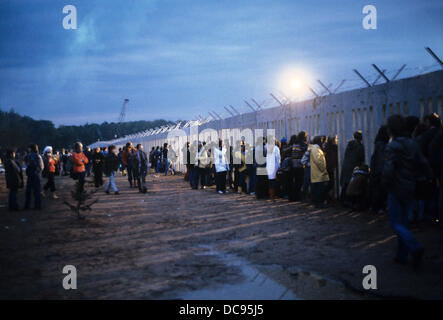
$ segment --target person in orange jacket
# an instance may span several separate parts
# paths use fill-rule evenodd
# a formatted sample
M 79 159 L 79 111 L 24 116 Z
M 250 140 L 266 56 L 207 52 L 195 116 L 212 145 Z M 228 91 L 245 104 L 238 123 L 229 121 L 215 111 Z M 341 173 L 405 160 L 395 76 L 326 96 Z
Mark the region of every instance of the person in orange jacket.
M 76 142 L 74 146 L 74 151 L 71 156 L 72 170 L 71 168 L 72 174 L 74 179 L 79 179 L 80 188 L 83 192 L 83 189 L 85 181 L 85 177 L 86 171 L 85 166 L 88 162 L 88 159 L 83 152 L 83 146 L 81 142 Z
M 50 189 L 52 196 L 53 200 L 58 198 L 56 194 L 55 193 L 56 189 L 55 184 L 55 175 L 56 167 L 55 167 L 58 161 L 53 155 L 53 150 L 51 146 L 47 146 L 44 150 L 44 165 L 43 176 L 47 178 L 47 182 L 43 188 L 42 193 L 44 197 L 48 189 Z

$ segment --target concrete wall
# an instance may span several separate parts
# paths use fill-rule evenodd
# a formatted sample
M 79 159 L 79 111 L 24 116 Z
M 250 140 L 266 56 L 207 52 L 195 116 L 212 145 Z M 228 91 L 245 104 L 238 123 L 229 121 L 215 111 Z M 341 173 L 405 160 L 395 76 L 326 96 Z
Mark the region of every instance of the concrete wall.
M 287 137 L 289 141 L 290 136 L 302 130 L 308 132 L 309 137 L 317 135 L 338 136 L 339 142 L 339 158 L 341 164 L 347 141 L 351 139 L 354 131 L 361 129 L 366 153 L 366 160 L 368 164 L 373 150 L 373 143 L 377 130 L 391 114 L 414 115 L 420 117 L 433 112 L 443 116 L 442 104 L 443 90 L 443 70 L 378 85 L 325 96 L 291 104 L 243 114 L 224 119 L 206 123 L 198 127 L 199 133 L 208 128 L 217 130 L 237 128 L 263 129 L 274 128 L 277 138 Z M 175 140 L 167 140 L 168 133 L 164 133 L 130 140 L 134 143 L 142 143 L 147 152 L 154 146 L 161 146 L 165 142 L 172 143 L 175 150 L 181 150 L 186 141 L 197 139 L 206 141 L 210 138 L 204 134 L 192 137 L 190 128 L 182 129 L 187 135 Z M 177 169 L 183 171 L 184 167 L 183 163 L 177 163 Z M 118 141 L 118 146 L 123 146 L 127 140 Z M 100 142 L 106 145 L 114 142 Z

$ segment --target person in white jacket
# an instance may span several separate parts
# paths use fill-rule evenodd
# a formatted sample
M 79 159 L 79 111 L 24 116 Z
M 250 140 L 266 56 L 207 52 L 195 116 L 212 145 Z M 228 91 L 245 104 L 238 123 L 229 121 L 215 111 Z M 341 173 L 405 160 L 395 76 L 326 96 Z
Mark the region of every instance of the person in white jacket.
M 273 144 L 267 143 L 266 146 L 267 151 L 266 158 L 266 169 L 268 174 L 269 186 L 269 194 L 272 200 L 275 198 L 275 195 L 277 172 L 280 167 L 280 163 L 281 159 L 280 152 L 279 143 L 276 139 Z
M 226 174 L 228 170 L 227 151 L 223 146 L 223 142 L 220 138 L 218 148 L 214 148 L 214 164 L 216 172 L 216 191 L 221 194 L 226 192 Z

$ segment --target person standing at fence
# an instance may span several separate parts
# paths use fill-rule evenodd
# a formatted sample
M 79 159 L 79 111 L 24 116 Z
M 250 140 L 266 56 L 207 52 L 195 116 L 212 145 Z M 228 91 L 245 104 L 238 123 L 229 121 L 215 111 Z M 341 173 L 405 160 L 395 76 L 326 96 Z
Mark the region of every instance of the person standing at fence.
M 17 200 L 17 193 L 19 188 L 23 188 L 23 174 L 22 169 L 20 163 L 16 159 L 16 155 L 14 149 L 8 149 L 6 152 L 5 170 L 6 186 L 9 190 L 8 207 L 10 211 L 19 211 L 19 206 Z
M 425 215 L 429 220 L 436 221 L 438 220 L 438 199 L 439 195 L 438 184 L 439 171 L 440 163 L 438 157 L 439 151 L 430 149 L 431 143 L 437 135 L 441 127 L 441 121 L 437 113 L 433 113 L 424 117 L 424 125 L 426 126 L 426 130 L 417 140 L 422 152 L 430 164 L 434 175 L 432 182 L 429 186 L 426 198 L 424 200 L 424 211 Z
M 169 171 L 169 168 L 170 164 L 168 156 L 169 147 L 168 143 L 164 143 L 163 150 L 163 158 L 164 166 L 165 176 L 167 176 Z
M 237 150 L 234 155 L 234 160 L 235 158 L 237 163 L 236 166 L 236 177 L 234 187 L 235 192 L 246 192 L 247 190 L 245 186 L 246 176 L 247 172 L 246 159 L 246 151 L 245 142 L 241 140 L 240 146 L 240 150 Z
M 101 151 L 100 147 L 96 147 L 92 154 L 93 167 L 92 167 L 94 178 L 95 187 L 98 188 L 102 186 L 104 184 L 103 179 L 104 162 L 105 158 L 102 152 Z
M 267 152 L 266 137 L 259 137 L 257 140 L 257 144 L 255 149 L 256 169 L 256 198 L 259 199 L 267 198 L 269 195 L 269 189 L 268 176 L 266 168 L 267 166 L 266 162 L 267 158 Z
M 155 171 L 155 147 L 152 147 L 152 148 L 149 154 L 149 159 L 150 169 L 151 173 L 154 173 Z
M 370 166 L 369 185 L 370 193 L 369 191 L 371 207 L 372 211 L 379 214 L 383 213 L 386 207 L 387 192 L 386 191 L 381 183 L 382 174 L 385 160 L 385 149 L 389 141 L 389 137 L 388 130 L 387 126 L 382 125 L 379 129 L 376 136 L 374 146 L 374 151 L 371 157 Z
M 302 187 L 302 201 L 307 201 L 309 188 L 310 188 L 311 179 L 310 170 L 311 170 L 310 163 L 310 151 L 308 150 L 307 149 L 301 160 L 301 162 L 305 169 L 304 170 L 304 179 Z
M 365 154 L 364 147 L 362 141 L 363 137 L 361 131 L 357 131 L 353 133 L 354 140 L 349 141 L 345 151 L 340 180 L 340 184 L 342 188 L 341 196 L 340 199 L 346 207 L 350 205 L 346 197 L 346 189 L 352 177 L 352 174 L 355 168 L 356 167 L 364 164 L 365 158 Z
M 109 150 L 108 154 L 105 158 L 105 172 L 109 177 L 109 181 L 105 190 L 106 193 L 109 194 L 109 191 L 112 186 L 115 195 L 118 195 L 119 193 L 118 189 L 115 183 L 115 174 L 117 171 L 119 167 L 119 162 L 117 154 L 117 150 L 115 145 L 111 145 L 108 149 Z
M 226 193 L 226 177 L 229 166 L 227 155 L 227 151 L 223 144 L 223 140 L 219 140 L 218 148 L 214 148 L 214 162 L 216 173 L 216 191 L 220 194 Z
M 313 143 L 309 145 L 308 150 L 309 150 L 310 158 L 311 193 L 312 201 L 316 207 L 324 207 L 324 204 L 327 185 L 329 181 L 329 176 L 327 170 L 326 159 L 323 150 L 320 148 L 323 143 L 321 136 L 317 136 L 313 138 Z
M 210 160 L 208 156 L 208 153 L 205 146 L 201 143 L 199 143 L 198 148 L 198 165 L 197 163 L 198 169 L 198 174 L 200 178 L 200 185 L 201 189 L 205 189 L 208 185 L 208 171 L 210 163 Z
M 58 161 L 55 158 L 52 153 L 53 151 L 52 147 L 48 146 L 44 149 L 44 164 L 43 177 L 47 177 L 47 182 L 44 186 L 42 192 L 42 196 L 45 196 L 47 191 L 50 190 L 52 195 L 53 200 L 58 198 L 55 192 L 56 191 L 55 182 L 55 177 L 56 167 L 55 167 Z
M 34 209 L 41 210 L 41 186 L 40 175 L 44 167 L 42 157 L 38 153 L 38 146 L 35 144 L 31 144 L 28 149 L 29 154 L 26 158 L 26 171 L 27 179 L 26 190 L 26 194 L 25 209 L 29 209 L 31 200 L 31 194 L 35 195 L 34 196 Z
M 326 195 L 328 202 L 335 198 L 335 190 L 339 191 L 336 187 L 337 176 L 338 162 L 338 136 L 331 136 L 327 138 L 324 150 L 325 154 L 327 169 L 328 174 L 330 179 L 326 191 Z
M 288 201 L 301 201 L 302 199 L 301 189 L 304 181 L 304 166 L 301 161 L 308 148 L 306 141 L 306 132 L 302 131 L 297 135 L 293 135 L 290 140 L 289 145 L 290 149 L 289 160 L 289 166 L 290 170 L 289 172 L 288 195 Z
M 190 176 L 189 176 L 191 188 L 194 189 L 198 189 L 198 180 L 199 176 L 198 163 L 198 147 L 196 142 L 194 142 L 190 148 Z
M 443 180 L 443 129 L 441 126 L 439 130 L 431 142 L 429 146 L 430 161 L 432 166 L 434 169 L 435 173 L 434 173 L 437 180 L 438 188 L 437 193 L 438 191 L 438 207 L 436 221 L 439 222 L 443 216 L 443 190 L 442 186 Z
M 429 179 L 433 176 L 428 162 L 421 152 L 419 146 L 411 139 L 405 137 L 406 133 L 406 127 L 404 118 L 399 115 L 394 115 L 389 117 L 387 123 L 389 133 L 392 139 L 385 149 L 385 160 L 382 175 L 382 180 L 388 192 L 387 201 L 387 206 L 390 223 L 398 238 L 398 246 L 395 261 L 402 264 L 408 263 L 409 254 L 411 254 L 414 269 L 418 269 L 421 263 L 424 249 L 411 233 L 408 228 L 408 218 L 414 208 L 414 202 L 417 185 L 420 176 L 424 176 L 425 179 Z
M 280 144 L 278 140 L 274 139 L 274 144 L 268 143 L 266 145 L 267 154 L 266 157 L 266 169 L 268 174 L 269 188 L 269 195 L 272 200 L 275 200 L 276 196 L 276 192 L 278 187 L 277 177 L 277 173 L 280 167 L 281 156 L 280 155 Z
M 255 195 L 256 187 L 256 173 L 255 152 L 255 148 L 249 144 L 246 144 L 245 148 L 246 148 L 245 152 L 246 160 L 247 171 L 248 181 L 248 188 L 247 192 L 251 195 Z

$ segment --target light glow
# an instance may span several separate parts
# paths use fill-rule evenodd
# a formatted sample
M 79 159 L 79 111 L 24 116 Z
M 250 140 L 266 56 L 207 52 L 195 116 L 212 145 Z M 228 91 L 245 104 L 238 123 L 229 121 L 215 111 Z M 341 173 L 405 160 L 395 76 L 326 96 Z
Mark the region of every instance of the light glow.
M 278 77 L 278 89 L 286 96 L 292 100 L 298 100 L 305 98 L 307 98 L 310 92 L 308 86 L 310 82 L 312 77 L 310 72 L 306 68 L 298 67 L 288 67 L 281 72 Z

